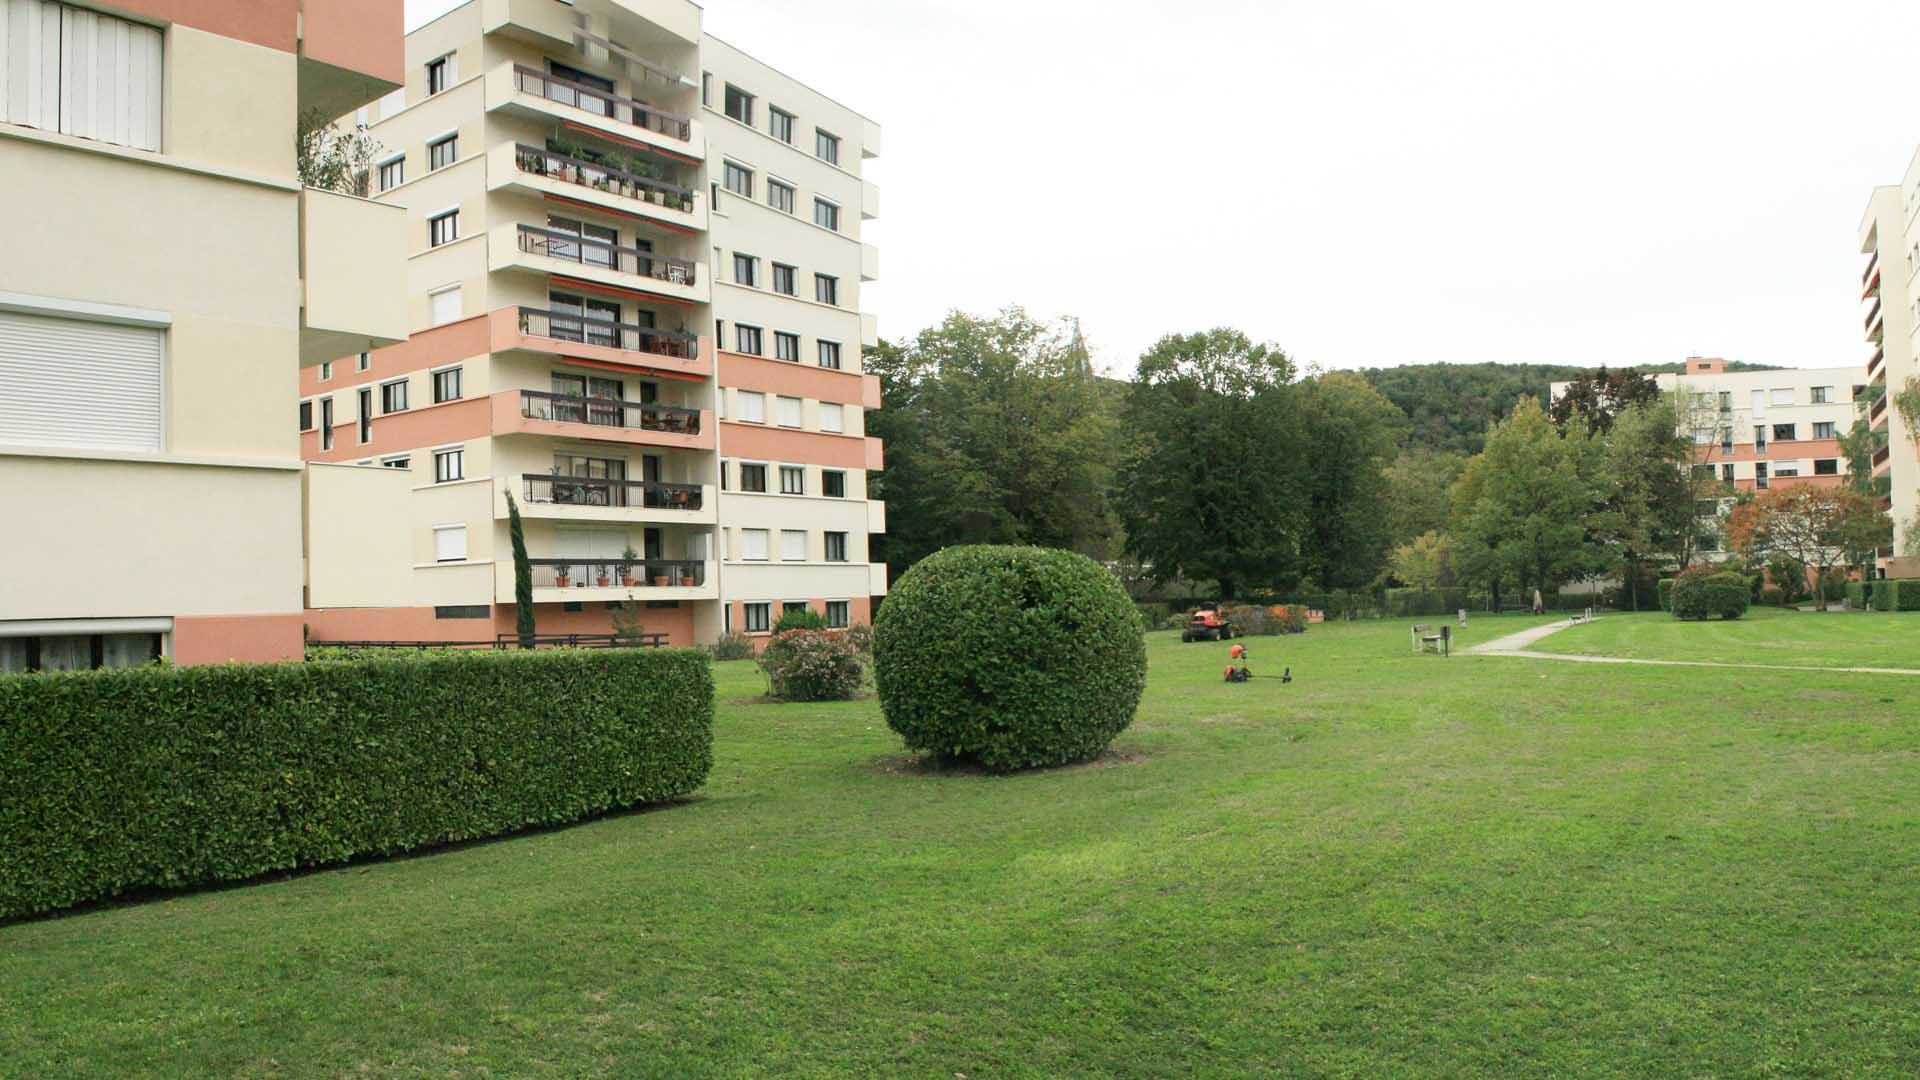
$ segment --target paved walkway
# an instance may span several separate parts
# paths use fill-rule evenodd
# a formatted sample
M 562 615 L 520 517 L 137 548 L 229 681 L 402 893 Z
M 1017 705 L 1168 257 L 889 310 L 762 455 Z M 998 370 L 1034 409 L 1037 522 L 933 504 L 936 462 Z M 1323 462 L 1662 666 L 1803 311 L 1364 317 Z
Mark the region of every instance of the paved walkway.
M 1463 650 L 1463 655 L 1499 656 L 1584 663 L 1740 669 L 1805 672 L 1836 672 L 1920 676 L 1920 670 L 1903 668 L 1833 667 L 1648 659 L 1552 653 L 1532 650 L 1528 646 L 1577 624 L 1570 618 L 1515 633 Z

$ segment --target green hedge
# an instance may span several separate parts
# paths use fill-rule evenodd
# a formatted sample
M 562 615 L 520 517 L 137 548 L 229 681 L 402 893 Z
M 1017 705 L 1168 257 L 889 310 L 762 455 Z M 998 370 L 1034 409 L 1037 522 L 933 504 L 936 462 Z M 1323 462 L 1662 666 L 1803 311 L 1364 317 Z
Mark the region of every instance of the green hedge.
M 1391 588 L 1386 591 L 1385 603 L 1388 616 L 1393 617 L 1451 615 L 1468 606 L 1467 590 L 1460 588 L 1436 588 L 1432 589 L 1404 588 Z
M 1845 600 L 1849 610 L 1858 611 L 1866 611 L 1867 601 L 1867 588 L 1865 582 L 1857 581 L 1848 581 L 1845 586 Z
M 1874 611 L 1920 611 L 1920 579 L 1886 579 L 1872 582 Z
M 1660 610 L 1672 611 L 1672 594 L 1675 578 L 1660 578 L 1657 585 L 1657 593 Z
M 1677 578 L 1672 597 L 1672 613 L 1682 620 L 1737 619 L 1745 615 L 1751 602 L 1750 583 L 1744 575 L 1708 570 L 1688 570 Z
M 713 685 L 706 655 L 694 650 L 554 650 L 529 653 L 442 653 L 350 661 L 0 676 L 0 919 L 49 910 L 145 888 L 191 886 L 509 833 L 526 827 L 573 822 L 604 811 L 683 797 L 703 785 L 712 761 Z

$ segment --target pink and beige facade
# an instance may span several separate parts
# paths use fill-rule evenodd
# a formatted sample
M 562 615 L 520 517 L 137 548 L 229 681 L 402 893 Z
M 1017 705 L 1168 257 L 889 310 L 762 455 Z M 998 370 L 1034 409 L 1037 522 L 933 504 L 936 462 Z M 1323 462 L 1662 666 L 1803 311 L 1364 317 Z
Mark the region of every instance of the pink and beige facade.
M 1859 229 L 1859 247 L 1865 261 L 1861 278 L 1862 323 L 1869 353 L 1866 369 L 1865 406 L 1878 445 L 1872 458 L 1876 489 L 1894 522 L 1894 544 L 1880 552 L 1881 572 L 1893 577 L 1920 577 L 1920 537 L 1912 529 L 1920 510 L 1920 432 L 1912 431 L 1891 399 L 1920 377 L 1920 349 L 1914 341 L 1920 333 L 1920 153 L 1915 153 L 1900 184 L 1875 187 Z
M 0 216 L 8 240 L 0 261 L 0 487 L 16 510 L 0 543 L 0 671 L 133 665 L 161 655 L 183 664 L 299 657 L 302 637 L 301 450 L 291 426 L 302 360 L 392 344 L 407 334 L 400 298 L 403 214 L 389 205 L 301 187 L 294 148 L 298 116 L 347 112 L 390 91 L 402 79 L 401 0 L 116 0 L 112 3 L 0 0 Z
M 874 327 L 857 300 L 876 263 L 858 230 L 878 200 L 858 168 L 879 146 L 873 124 L 702 34 L 699 8 L 685 0 L 472 0 L 407 35 L 404 86 L 357 114 L 381 148 L 369 173 L 371 197 L 404 213 L 408 341 L 339 355 L 301 373 L 301 454 L 306 460 L 306 621 L 314 640 L 484 640 L 514 630 L 514 586 L 508 495 L 519 505 L 541 634 L 608 633 L 617 604 L 675 644 L 710 642 L 729 630 L 758 633 L 788 604 L 807 604 L 841 625 L 865 620 L 885 574 L 867 560 L 868 533 L 884 529 L 884 509 L 866 499 L 866 470 L 880 467 L 880 446 L 864 435 L 863 409 L 879 405 L 877 383 L 860 369 Z M 783 140 L 727 110 L 749 83 L 782 117 Z

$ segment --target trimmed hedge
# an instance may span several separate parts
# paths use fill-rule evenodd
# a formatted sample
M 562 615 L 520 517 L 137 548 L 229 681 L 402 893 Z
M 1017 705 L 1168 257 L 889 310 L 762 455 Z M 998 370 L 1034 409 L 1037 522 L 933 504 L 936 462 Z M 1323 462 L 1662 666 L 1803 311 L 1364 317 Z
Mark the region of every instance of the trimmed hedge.
M 1859 581 L 1848 581 L 1845 586 L 1845 598 L 1848 609 L 1855 611 L 1865 611 L 1867 604 L 1867 583 Z
M 1386 590 L 1385 603 L 1387 613 L 1391 617 L 1438 615 L 1451 615 L 1468 606 L 1467 591 L 1462 588 L 1438 588 L 1432 589 L 1404 588 L 1391 588 Z
M 1675 578 L 1666 577 L 1658 579 L 1657 592 L 1660 610 L 1672 611 L 1672 593 L 1675 583 Z
M 1682 620 L 1737 619 L 1745 615 L 1751 601 L 1749 582 L 1743 575 L 1709 570 L 1688 570 L 1679 576 L 1672 591 L 1672 613 Z
M 1246 636 L 1266 636 L 1302 633 L 1307 630 L 1307 608 L 1302 605 L 1282 605 L 1269 606 L 1247 605 L 1228 606 L 1224 611 L 1236 634 Z
M 1787 599 L 1786 591 L 1780 586 L 1773 584 L 1767 584 L 1760 587 L 1758 601 L 1762 606 L 1779 607 L 1785 606 Z
M 1114 575 L 1088 558 L 1069 551 L 1007 546 L 949 546 L 917 562 L 895 585 L 875 624 L 876 683 L 886 721 L 913 751 L 972 761 L 997 772 L 1062 764 L 1094 758 L 1131 722 L 1145 684 L 1146 662 L 1141 616 Z
M 1920 579 L 1885 579 L 1873 581 L 1873 606 L 1876 611 L 1920 611 Z
M 493 836 L 687 795 L 703 785 L 712 762 L 713 684 L 706 654 L 695 650 L 548 650 L 407 655 L 361 661 L 0 676 L 0 893 L 0 919 L 45 911 L 145 888 L 192 886 Z

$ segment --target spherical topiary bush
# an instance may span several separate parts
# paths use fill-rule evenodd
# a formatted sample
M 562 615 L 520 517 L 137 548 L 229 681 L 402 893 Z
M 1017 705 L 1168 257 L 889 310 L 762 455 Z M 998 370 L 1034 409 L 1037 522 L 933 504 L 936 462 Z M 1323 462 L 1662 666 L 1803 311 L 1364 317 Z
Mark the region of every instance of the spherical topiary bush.
M 1696 568 L 1682 572 L 1675 580 L 1671 593 L 1671 611 L 1681 620 L 1738 619 L 1747 613 L 1750 600 L 1749 582 L 1739 574 Z
M 917 752 L 971 761 L 997 772 L 1089 760 L 1101 753 L 1132 720 L 1146 680 L 1142 618 L 1115 576 L 1086 557 L 1067 551 L 1026 547 L 966 546 L 947 548 L 918 562 L 895 584 L 874 623 L 876 683 L 886 721 Z

